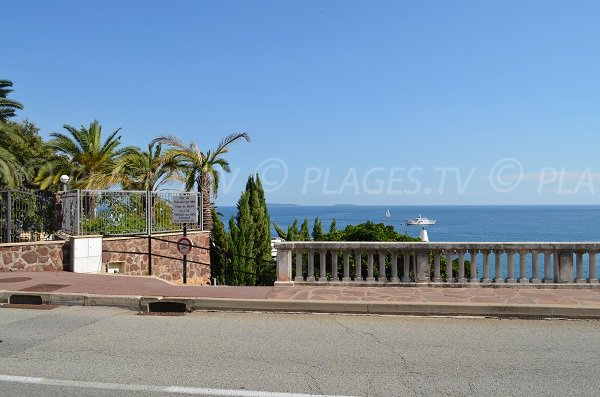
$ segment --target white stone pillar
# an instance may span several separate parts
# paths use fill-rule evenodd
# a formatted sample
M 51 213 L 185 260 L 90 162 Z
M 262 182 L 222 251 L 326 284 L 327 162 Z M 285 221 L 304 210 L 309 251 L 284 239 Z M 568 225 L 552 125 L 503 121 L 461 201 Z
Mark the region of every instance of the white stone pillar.
M 469 250 L 470 254 L 471 264 L 470 273 L 470 277 L 469 282 L 473 284 L 474 283 L 479 283 L 479 279 L 477 275 L 478 257 L 478 251 L 477 249 Z
M 400 281 L 398 277 L 398 251 L 393 250 L 395 251 L 392 251 L 391 268 L 391 278 L 390 282 L 394 283 L 398 283 Z
M 338 267 L 338 251 L 337 249 L 333 249 L 330 253 L 331 257 L 332 275 L 331 281 L 334 282 L 339 282 Z
M 494 253 L 494 260 L 495 274 L 494 283 L 497 284 L 501 284 L 505 283 L 505 280 L 502 274 L 502 251 L 497 249 Z
M 295 281 L 300 282 L 304 281 L 302 265 L 303 260 L 302 255 L 303 257 L 302 252 L 300 249 L 296 249 L 296 272 Z
M 447 283 L 451 283 L 455 282 L 455 280 L 453 276 L 452 261 L 452 254 L 450 250 L 447 250 L 445 255 L 446 261 L 446 281 Z
M 558 262 L 558 271 L 555 275 L 555 282 L 562 283 L 573 283 L 573 251 L 558 251 L 555 258 L 559 259 L 555 262 Z
M 507 273 L 508 273 L 506 283 L 516 283 L 516 280 L 514 274 L 514 256 L 515 252 L 511 250 L 507 251 L 507 268 L 508 266 Z
M 519 250 L 520 271 L 520 277 L 518 281 L 522 284 L 528 284 L 529 282 L 529 278 L 527 278 L 526 273 L 526 256 L 527 252 L 522 250 L 520 252 Z
M 310 248 L 308 251 L 308 264 L 307 273 L 308 273 L 306 281 L 309 282 L 315 282 L 314 269 L 314 257 L 315 253 Z
M 466 281 L 465 277 L 464 260 L 464 252 L 463 250 L 459 250 L 458 255 L 458 282 L 461 283 L 465 283 Z
M 532 276 L 530 280 L 531 283 L 540 283 L 541 281 L 539 275 L 539 264 L 538 266 L 539 252 L 537 251 L 533 251 L 531 252 L 532 258 Z
M 585 277 L 584 276 L 584 269 L 583 252 L 579 250 L 576 254 L 576 274 L 577 274 L 575 282 L 578 283 L 587 283 L 587 281 Z
M 351 281 L 350 274 L 350 250 L 344 250 L 343 253 L 343 267 L 344 265 L 343 273 L 343 277 L 342 281 L 347 282 Z
M 275 285 L 293 286 L 292 275 L 292 267 L 291 250 L 287 249 L 283 249 L 279 248 L 277 251 L 277 279 Z
M 407 283 L 411 281 L 409 276 L 410 258 L 410 251 L 403 251 L 403 271 L 402 282 L 406 282 Z
M 326 265 L 326 255 L 327 251 L 325 250 L 320 250 L 320 271 L 319 282 L 327 282 Z
M 596 259 L 597 253 L 594 251 L 590 251 L 589 254 L 589 283 L 597 283 L 599 282 L 596 271 Z
M 544 251 L 543 253 L 544 257 L 544 283 L 554 283 L 554 278 L 553 278 L 551 273 L 552 261 L 552 252 L 548 251 Z
M 385 264 L 386 256 L 385 251 L 380 250 L 378 253 L 379 267 L 379 277 L 378 282 L 383 283 L 387 282 L 386 271 L 386 262 Z
M 482 283 L 490 283 L 489 272 L 489 255 L 490 251 L 488 250 L 484 250 L 482 251 L 483 259 L 483 270 Z
M 375 282 L 373 264 L 373 253 L 370 249 L 367 254 L 368 264 L 367 262 L 368 268 L 368 276 L 366 281 L 369 282 Z
M 440 255 L 441 255 L 440 251 L 435 250 L 437 251 L 434 251 L 434 275 L 433 282 L 434 282 L 438 283 L 442 281 L 441 278 L 441 266 Z
M 430 272 L 429 251 L 415 251 L 415 268 L 414 272 L 415 282 L 420 283 L 430 283 Z
M 363 282 L 362 269 L 362 253 L 359 249 L 354 251 L 355 255 L 355 271 L 356 273 L 354 282 Z

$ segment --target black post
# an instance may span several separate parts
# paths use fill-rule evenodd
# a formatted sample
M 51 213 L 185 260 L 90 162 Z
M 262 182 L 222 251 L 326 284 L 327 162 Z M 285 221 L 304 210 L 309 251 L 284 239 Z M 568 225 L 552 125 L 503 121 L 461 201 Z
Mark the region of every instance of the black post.
M 187 255 L 183 255 L 183 284 L 187 284 Z M 183 225 L 183 236 L 186 237 L 187 235 L 187 227 L 185 223 Z
M 12 202 L 12 197 L 11 190 L 7 190 L 7 237 L 6 242 L 10 243 L 13 242 L 13 237 L 12 212 L 13 207 Z
M 147 203 L 145 204 L 146 210 L 146 224 L 148 240 L 148 273 L 151 277 L 152 273 L 152 214 L 152 192 L 147 189 L 145 198 Z
M 148 235 L 148 273 L 151 277 L 152 273 L 152 239 L 151 235 Z

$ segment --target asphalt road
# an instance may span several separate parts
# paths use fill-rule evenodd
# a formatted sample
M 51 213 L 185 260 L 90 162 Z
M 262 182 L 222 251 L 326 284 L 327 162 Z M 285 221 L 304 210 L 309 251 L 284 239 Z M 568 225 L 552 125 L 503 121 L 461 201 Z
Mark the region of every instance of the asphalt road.
M 122 309 L 91 307 L 60 307 L 48 311 L 0 308 L 0 396 L 152 396 L 179 395 L 267 397 L 284 394 L 368 396 L 499 395 L 503 396 L 600 395 L 600 321 L 535 321 L 486 319 L 243 313 L 194 313 L 179 317 L 142 316 Z

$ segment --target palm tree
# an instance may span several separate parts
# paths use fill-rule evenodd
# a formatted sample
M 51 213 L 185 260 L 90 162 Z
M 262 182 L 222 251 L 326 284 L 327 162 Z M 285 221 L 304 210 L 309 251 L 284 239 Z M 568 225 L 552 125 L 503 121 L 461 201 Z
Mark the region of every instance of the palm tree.
M 102 142 L 102 127 L 96 119 L 86 129 L 83 125 L 79 130 L 69 125 L 63 126 L 70 134 L 56 133 L 50 133 L 51 139 L 48 144 L 58 155 L 43 166 L 36 177 L 36 181 L 42 189 L 58 184 L 60 176 L 64 174 L 71 176 L 71 187 L 81 189 L 104 189 L 119 182 L 113 172 L 118 159 L 128 148 L 117 149 L 120 144 L 119 128 L 111 134 Z
M 10 87 L 14 84 L 8 80 L 0 80 L 0 123 L 4 123 L 10 118 L 15 116 L 15 110 L 19 110 L 23 109 L 23 105 L 19 102 L 12 100 L 6 98 L 8 94 L 13 91 Z
M 14 90 L 10 88 L 14 84 L 8 80 L 0 80 L 0 186 L 11 188 L 17 187 L 21 182 L 21 161 L 15 156 L 11 150 L 15 143 L 22 143 L 22 138 L 20 134 L 20 130 L 8 124 L 8 119 L 15 116 L 15 110 L 23 108 L 22 104 L 13 100 L 7 99 L 7 95 Z
M 8 125 L 0 123 L 0 186 L 7 188 L 14 188 L 21 184 L 21 163 L 11 151 L 11 148 L 15 142 L 19 142 L 22 140 L 19 129 L 9 127 Z
M 162 152 L 162 145 L 159 143 L 151 142 L 148 146 L 148 151 L 142 151 L 136 147 L 128 147 L 123 150 L 123 153 L 116 162 L 116 166 L 113 173 L 116 180 L 121 176 L 121 183 L 124 189 L 151 191 L 158 190 L 162 185 L 176 176 L 178 162 L 172 158 L 166 158 Z
M 241 140 L 250 141 L 250 137 L 246 132 L 230 134 L 222 140 L 214 151 L 202 152 L 195 143 L 191 142 L 187 145 L 182 142 L 179 138 L 173 135 L 167 136 L 160 136 L 152 141 L 172 146 L 166 154 L 166 158 L 174 159 L 178 161 L 183 169 L 183 173 L 185 178 L 185 189 L 189 191 L 196 185 L 197 191 L 202 193 L 203 223 L 204 230 L 212 230 L 212 222 L 211 196 L 216 199 L 218 191 L 220 176 L 218 168 L 226 172 L 230 172 L 229 162 L 222 156 L 229 152 L 229 146 L 237 141 Z

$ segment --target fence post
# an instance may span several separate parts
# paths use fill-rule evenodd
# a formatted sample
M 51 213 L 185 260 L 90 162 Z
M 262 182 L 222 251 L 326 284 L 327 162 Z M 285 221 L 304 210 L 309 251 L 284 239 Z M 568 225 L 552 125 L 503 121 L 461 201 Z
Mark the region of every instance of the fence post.
M 285 249 L 277 246 L 277 278 L 275 282 L 275 285 L 293 286 L 294 284 L 291 277 L 292 275 L 292 260 L 291 249 Z
M 10 243 L 13 241 L 12 230 L 12 194 L 10 190 L 7 190 L 7 242 Z
M 81 211 L 82 207 L 80 190 L 78 188 L 76 191 L 76 208 L 75 223 L 75 227 L 74 229 L 75 235 L 79 235 L 80 233 L 81 215 Z
M 146 220 L 148 243 L 148 273 L 151 277 L 152 273 L 152 236 L 151 238 L 152 232 L 152 211 L 151 207 L 152 201 L 152 192 L 148 190 L 146 192 Z

